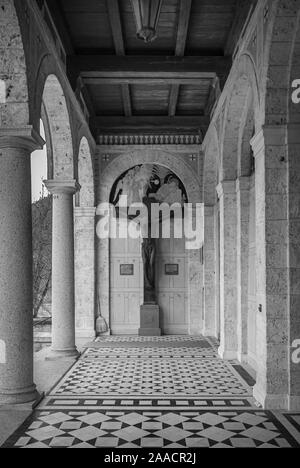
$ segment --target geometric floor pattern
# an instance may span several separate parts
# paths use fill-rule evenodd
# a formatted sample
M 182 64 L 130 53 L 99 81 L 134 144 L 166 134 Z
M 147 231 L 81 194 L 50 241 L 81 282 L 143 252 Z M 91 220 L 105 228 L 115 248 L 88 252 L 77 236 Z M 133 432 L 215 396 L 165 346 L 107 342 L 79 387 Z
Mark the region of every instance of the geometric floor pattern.
M 94 412 L 78 412 L 41 412 L 36 414 L 28 420 L 21 430 L 22 436 L 18 434 L 9 439 L 3 447 L 42 448 L 94 448 L 98 447 L 127 448 L 198 448 L 229 448 L 281 448 L 300 447 L 299 443 L 276 416 L 272 412 L 264 411 L 241 412 L 237 411 L 195 412 L 124 412 L 120 411 Z
M 140 396 L 194 396 L 192 397 L 221 395 L 231 397 L 236 395 L 251 396 L 251 390 L 230 364 L 218 359 L 116 359 L 112 359 L 94 360 L 84 359 L 80 360 L 54 390 L 51 394 L 98 396 L 104 395 L 117 396 L 121 395 Z
M 217 340 L 200 337 L 163 337 L 104 337 L 91 344 L 72 368 L 46 397 L 37 409 L 17 432 L 10 437 L 3 447 L 8 448 L 173 448 L 272 448 L 300 447 L 300 415 L 260 410 L 252 397 L 251 378 L 237 363 L 223 361 L 217 357 Z

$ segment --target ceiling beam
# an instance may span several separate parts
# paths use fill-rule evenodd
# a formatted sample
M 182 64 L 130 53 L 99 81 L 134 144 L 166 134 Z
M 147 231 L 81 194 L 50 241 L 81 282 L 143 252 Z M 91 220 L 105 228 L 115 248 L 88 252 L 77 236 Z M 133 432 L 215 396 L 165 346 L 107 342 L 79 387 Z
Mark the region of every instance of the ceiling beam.
M 119 5 L 118 0 L 106 0 L 106 2 L 112 34 L 116 53 L 118 55 L 125 56 L 125 48 L 122 29 L 120 13 Z
M 180 4 L 179 19 L 177 37 L 176 47 L 175 54 L 176 56 L 181 57 L 185 55 L 186 44 L 191 12 L 192 0 L 180 0 Z
M 258 0 L 241 0 L 237 2 L 236 14 L 234 19 L 232 25 L 227 41 L 225 48 L 224 55 L 227 56 L 232 56 L 238 43 L 240 38 L 249 22 L 250 19 Z
M 119 4 L 118 0 L 106 0 L 107 7 L 112 33 L 116 54 L 116 55 L 121 56 L 125 56 L 125 47 L 121 19 Z M 123 105 L 124 111 L 125 116 L 129 117 L 132 116 L 132 109 L 130 89 L 130 84 L 121 84 L 122 96 Z
M 186 44 L 190 19 L 191 12 L 192 0 L 180 0 L 179 18 L 178 27 L 175 55 L 178 57 L 183 57 L 185 54 Z M 180 85 L 174 83 L 171 88 L 169 102 L 169 116 L 175 116 L 177 107 L 180 90 Z
M 130 84 L 121 84 L 122 96 L 123 103 L 124 113 L 126 117 L 131 117 L 132 115 L 132 105 L 131 101 Z
M 170 117 L 172 117 L 176 115 L 176 113 L 178 101 L 180 90 L 180 84 L 172 84 L 171 87 L 169 99 L 169 109 L 168 113 Z
M 196 132 L 202 130 L 207 130 L 209 123 L 209 118 L 206 116 L 178 116 L 174 117 L 162 116 L 145 116 L 125 117 L 97 116 L 92 123 L 94 128 L 101 133 L 110 132 L 127 132 L 139 130 L 140 131 L 158 132 L 171 130 L 176 132 L 185 131 L 189 131 Z
M 217 76 L 214 74 L 202 73 L 197 75 L 197 77 L 192 77 L 190 78 L 187 74 L 187 77 L 172 78 L 164 77 L 149 78 L 129 77 L 125 78 L 105 77 L 90 77 L 85 75 L 81 77 L 86 85 L 100 86 L 106 85 L 119 86 L 125 84 L 133 85 L 150 86 L 167 86 L 176 84 L 177 85 L 182 85 L 201 86 L 201 80 L 212 80 Z
M 204 113 L 204 114 L 209 116 L 211 113 L 217 100 L 221 94 L 220 85 L 219 79 L 217 77 L 211 82 L 209 94 L 205 108 Z
M 68 74 L 91 78 L 149 78 L 153 79 L 160 78 L 210 78 L 216 75 L 220 77 L 226 76 L 229 73 L 232 62 L 231 57 L 215 56 L 168 57 L 162 56 L 75 56 L 68 56 Z

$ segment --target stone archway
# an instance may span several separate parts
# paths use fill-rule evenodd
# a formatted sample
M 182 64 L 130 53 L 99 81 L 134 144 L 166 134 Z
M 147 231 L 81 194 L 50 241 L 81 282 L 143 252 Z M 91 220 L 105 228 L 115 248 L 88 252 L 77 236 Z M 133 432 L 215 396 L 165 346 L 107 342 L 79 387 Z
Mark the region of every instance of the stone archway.
M 224 120 L 224 124 L 221 136 L 221 142 L 220 147 L 221 151 L 220 170 L 220 181 L 236 180 L 239 175 L 239 168 L 241 168 L 241 162 L 239 159 L 241 155 L 241 129 L 243 130 L 249 107 L 253 108 L 255 130 L 257 131 L 261 126 L 260 101 L 261 103 L 258 81 L 258 75 L 252 57 L 247 54 L 243 54 L 236 65 L 235 76 L 229 99 L 228 98 Z
M 49 135 L 51 139 L 52 159 L 53 179 L 70 180 L 74 179 L 74 167 L 73 146 L 73 142 L 70 119 L 65 96 L 63 89 L 57 77 L 53 73 L 46 78 L 42 96 L 43 108 L 42 119 L 46 113 L 47 120 L 46 124 L 49 130 Z
M 0 76 L 2 91 L 2 98 L 0 102 L 0 165 L 1 185 L 0 208 L 0 260 L 1 264 L 0 287 L 0 361 L 0 405 L 13 405 L 26 403 L 36 400 L 38 396 L 33 380 L 33 350 L 32 247 L 30 164 L 30 154 L 36 149 L 42 149 L 43 141 L 31 125 L 29 109 L 28 80 L 29 76 L 26 64 L 23 40 L 14 1 L 10 0 L 1 0 L 0 69 Z
M 272 1 L 270 24 L 267 36 L 265 62 L 267 66 L 263 76 L 264 91 L 262 105 L 264 112 L 263 128 L 251 139 L 256 162 L 256 183 L 260 190 L 256 200 L 257 206 L 256 226 L 257 240 L 257 305 L 260 311 L 257 317 L 257 328 L 259 339 L 257 346 L 258 361 L 257 372 L 257 383 L 254 389 L 254 397 L 266 408 L 274 408 L 296 410 L 300 408 L 299 384 L 299 366 L 291 361 L 293 341 L 299 337 L 299 280 L 300 276 L 299 251 L 299 144 L 299 105 L 292 103 L 293 80 L 299 78 L 299 42 L 300 1 L 287 2 L 283 0 Z
M 157 164 L 166 167 L 176 174 L 181 180 L 187 190 L 189 201 L 194 204 L 198 203 L 202 201 L 202 194 L 200 184 L 196 175 L 183 159 L 183 158 L 173 154 L 171 150 L 156 150 L 151 147 L 136 148 L 138 149 L 127 152 L 113 159 L 102 174 L 99 189 L 99 194 L 98 203 L 108 203 L 110 194 L 115 181 L 128 169 L 137 165 L 144 164 Z M 200 261 L 200 255 L 199 251 L 191 251 L 188 253 L 189 301 L 189 334 L 200 334 L 202 331 L 202 309 L 203 299 L 202 295 L 203 273 L 203 267 Z M 106 321 L 109 328 L 110 318 L 110 301 L 109 280 L 110 276 L 109 265 L 109 240 L 98 239 L 98 250 L 97 255 L 98 259 L 97 272 L 98 277 L 97 284 L 97 290 L 101 315 Z
M 55 74 L 44 75 L 42 63 L 36 85 L 36 103 L 40 103 L 40 113 L 45 120 L 44 124 L 47 126 L 48 146 L 51 151 L 52 162 L 48 165 L 52 173 L 48 175 L 49 180 L 46 181 L 46 187 L 52 195 L 52 315 L 52 340 L 51 357 L 73 357 L 78 355 L 75 342 L 75 280 L 74 257 L 74 196 L 80 189 L 79 185 L 75 178 L 74 154 L 73 150 L 74 146 L 70 116 L 63 87 Z
M 217 190 L 219 199 L 220 219 L 220 324 L 220 345 L 219 354 L 226 359 L 242 359 L 242 353 L 241 348 L 245 347 L 247 327 L 247 303 L 246 299 L 248 288 L 247 274 L 248 268 L 248 256 L 246 250 L 247 239 L 249 227 L 249 180 L 243 175 L 250 175 L 250 140 L 253 133 L 249 134 L 248 127 L 254 124 L 256 129 L 260 128 L 260 97 L 257 74 L 252 57 L 248 54 L 243 54 L 236 63 L 232 78 L 232 87 L 227 102 L 221 137 L 221 158 L 219 171 L 220 181 Z M 247 142 L 248 148 L 248 157 L 245 151 Z

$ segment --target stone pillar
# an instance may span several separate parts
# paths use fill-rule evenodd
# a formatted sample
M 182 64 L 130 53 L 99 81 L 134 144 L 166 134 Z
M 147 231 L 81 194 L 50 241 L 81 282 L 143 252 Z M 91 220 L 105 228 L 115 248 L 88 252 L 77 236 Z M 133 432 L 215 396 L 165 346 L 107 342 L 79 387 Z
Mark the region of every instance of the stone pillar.
M 74 218 L 73 197 L 80 187 L 75 180 L 51 180 L 45 182 L 47 188 L 53 196 L 53 209 L 52 274 L 52 346 L 49 358 L 54 358 L 75 357 L 79 355 L 75 345 L 75 285 L 74 262 Z
M 266 127 L 253 138 L 251 142 L 256 160 L 255 181 L 256 187 L 256 259 L 257 295 L 257 382 L 254 388 L 254 396 L 266 409 L 287 409 L 288 404 L 289 382 L 288 364 L 289 360 L 288 339 L 288 270 L 287 266 L 288 230 L 287 166 L 286 126 Z
M 29 126 L 22 129 L 0 129 L 0 285 L 0 405 L 10 405 L 26 403 L 35 401 L 38 396 L 33 380 L 33 331 L 32 236 L 31 207 L 31 172 L 30 155 L 32 151 L 42 148 L 44 141 Z
M 95 207 L 81 207 L 75 209 L 75 308 L 76 330 L 76 336 L 82 338 L 91 339 L 95 338 L 95 305 L 96 305 L 95 290 Z
M 236 190 L 236 181 L 224 181 L 218 185 L 217 190 L 220 202 L 220 316 L 220 342 L 219 355 L 224 359 L 229 360 L 237 358 L 237 293 L 236 289 L 237 275 L 237 231 L 236 227 L 237 223 Z
M 236 181 L 237 205 L 237 328 L 238 350 L 238 358 L 240 362 L 247 362 L 248 346 L 248 281 L 249 259 L 249 230 L 250 208 L 250 177 L 241 177 Z
M 190 335 L 198 336 L 202 334 L 203 326 L 203 314 L 204 296 L 203 298 L 204 291 L 203 284 L 204 280 L 203 271 L 203 263 L 201 257 L 201 251 L 204 241 L 204 206 L 201 204 L 201 213 L 194 205 L 190 214 L 193 220 L 191 225 L 196 226 L 196 216 L 201 216 L 201 232 L 196 233 L 199 237 L 197 244 L 193 249 L 187 249 L 188 265 L 188 294 L 189 314 L 188 331 Z M 190 243 L 187 239 L 187 245 Z
M 217 307 L 216 284 L 216 250 L 215 227 L 215 206 L 205 206 L 204 211 L 204 232 L 205 230 L 204 239 L 204 319 L 203 332 L 204 336 L 212 336 L 217 337 Z
M 290 319 L 289 323 L 290 347 L 290 367 L 289 372 L 290 376 L 289 399 L 288 409 L 291 411 L 300 411 L 300 313 L 300 234 L 300 160 L 299 156 L 300 146 L 300 124 L 289 124 L 288 129 L 289 175 L 289 274 L 289 289 L 290 293 L 289 304 Z

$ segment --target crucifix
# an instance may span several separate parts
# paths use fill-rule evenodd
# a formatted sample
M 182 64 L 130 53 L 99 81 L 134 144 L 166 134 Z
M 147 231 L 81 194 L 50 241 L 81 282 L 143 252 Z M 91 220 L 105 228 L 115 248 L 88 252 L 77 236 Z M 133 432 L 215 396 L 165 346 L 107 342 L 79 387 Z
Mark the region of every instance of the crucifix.
M 147 207 L 148 217 L 146 224 L 141 226 L 142 238 L 143 238 L 142 245 L 142 252 L 144 280 L 144 302 L 140 309 L 141 317 L 141 326 L 139 330 L 139 336 L 160 336 L 161 332 L 159 320 L 160 310 L 157 303 L 155 279 L 156 255 L 156 240 L 152 236 L 151 204 L 156 201 L 154 199 L 144 195 L 143 204 Z

